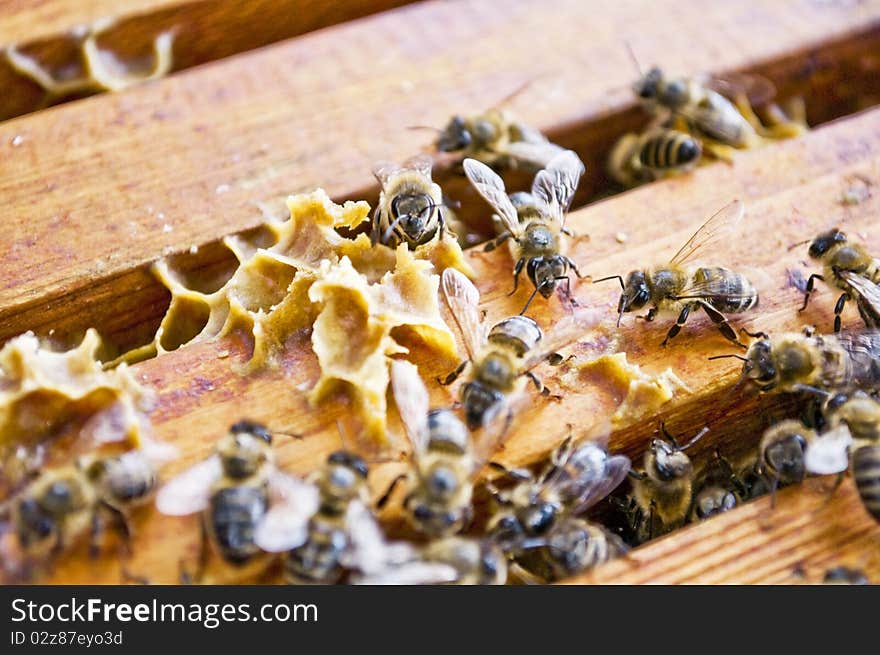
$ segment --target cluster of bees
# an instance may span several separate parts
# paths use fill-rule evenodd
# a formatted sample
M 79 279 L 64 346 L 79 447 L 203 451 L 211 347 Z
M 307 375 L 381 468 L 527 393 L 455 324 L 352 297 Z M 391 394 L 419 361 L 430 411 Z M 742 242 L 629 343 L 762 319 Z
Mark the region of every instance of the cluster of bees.
M 403 360 L 391 361 L 392 391 L 413 452 L 408 470 L 375 502 L 371 501 L 367 460 L 347 449 L 332 453 L 321 468 L 303 480 L 283 472 L 274 463 L 272 432 L 257 422 L 241 420 L 216 442 L 213 454 L 159 487 L 155 464 L 143 451 L 82 459 L 68 468 L 43 473 L 5 506 L 9 521 L 23 549 L 34 558 L 56 554 L 90 531 L 96 536 L 106 515 L 127 529 L 130 510 L 153 500 L 165 515 L 201 514 L 202 548 L 196 571 L 184 573 L 185 580 L 202 580 L 212 552 L 227 565 L 253 576 L 281 553 L 286 580 L 296 583 L 538 583 L 559 580 L 625 554 L 629 547 L 814 474 L 840 473 L 851 467 L 865 509 L 880 518 L 880 262 L 836 229 L 816 237 L 809 247 L 809 256 L 824 267 L 805 284 L 804 309 L 818 279 L 839 288 L 833 333 L 749 334 L 751 345 L 743 343 L 726 318 L 758 306 L 758 290 L 742 273 L 700 261 L 711 246 L 723 240 L 744 214 L 743 204 L 734 200 L 708 219 L 667 263 L 615 277 L 621 287 L 617 316 L 647 308 L 647 322 L 664 313 L 676 316 L 662 345 L 675 338 L 693 312 L 703 309 L 724 337 L 746 353 L 725 355 L 743 360 L 742 379 L 762 392 L 800 393 L 805 399 L 803 417 L 778 423 L 764 432 L 754 464 L 738 470 L 721 455 L 698 476 L 686 452 L 709 428 L 682 444 L 666 431 L 650 443 L 640 470 L 623 454 L 611 454 L 599 440 L 567 438 L 554 452 L 543 470 L 508 469 L 490 460 L 508 432 L 529 380 L 541 392 L 545 387 L 532 370 L 541 362 L 558 363 L 557 352 L 603 320 L 602 311 L 580 305 L 571 293 L 571 275 L 582 276 L 575 262 L 565 254 L 566 214 L 584 169 L 580 159 L 497 109 L 471 118 L 456 117 L 439 133 L 436 149 L 461 157 L 464 174 L 495 213 L 498 235 L 485 249 L 509 243 L 515 289 L 524 270 L 533 290 L 521 313 L 487 326 L 477 289 L 465 275 L 451 268 L 441 272 L 440 291 L 467 353 L 467 359 L 440 384 L 450 384 L 463 375 L 457 405 L 431 409 L 428 390 L 415 365 Z M 382 164 L 374 171 L 383 188 L 372 222 L 372 242 L 417 249 L 449 230 L 442 190 L 431 178 L 431 158 L 422 155 L 401 166 Z M 650 109 L 735 148 L 749 122 L 721 96 L 691 80 L 668 80 L 655 68 L 635 86 Z M 411 527 L 425 538 L 421 543 L 388 540 L 376 517 L 400 482 L 407 487 L 402 509 Z M 628 526 L 623 535 L 585 516 L 628 478 L 632 490 L 616 503 Z M 525 313 L 537 295 L 547 299 L 557 295 L 567 312 L 548 334 Z M 536 170 L 530 191 L 509 194 L 497 171 L 512 167 Z M 867 329 L 840 333 L 840 314 L 848 300 L 855 300 Z M 475 490 L 481 486 L 492 500 L 488 517 L 480 528 L 473 527 Z M 698 155 L 702 146 L 687 135 L 677 135 L 665 149 L 683 158 L 689 138 Z M 640 149 L 651 148 L 659 158 L 661 148 L 642 138 Z M 480 475 L 488 466 L 499 474 L 492 482 Z M 639 155 L 640 167 L 660 162 Z

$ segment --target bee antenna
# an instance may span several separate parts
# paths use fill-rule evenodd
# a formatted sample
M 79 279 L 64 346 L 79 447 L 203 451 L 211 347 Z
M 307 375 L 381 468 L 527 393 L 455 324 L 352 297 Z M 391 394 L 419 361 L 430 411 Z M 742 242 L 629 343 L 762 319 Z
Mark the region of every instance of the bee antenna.
M 709 432 L 709 426 L 704 426 L 697 434 L 686 443 L 678 449 L 682 451 L 686 450 L 692 446 L 700 440 L 705 434 Z
M 618 275 L 614 275 L 592 280 L 593 284 L 610 280 L 614 279 L 618 280 L 622 290 L 625 290 L 624 280 L 623 282 L 622 276 Z
M 729 358 L 735 358 L 740 360 L 744 362 L 748 362 L 748 358 L 742 355 L 734 353 L 727 354 L 721 355 L 711 356 L 706 359 L 711 360 L 715 360 Z
M 810 243 L 811 239 L 806 239 L 806 240 L 792 244 L 786 249 L 790 251 L 805 244 Z
M 403 217 L 402 215 L 396 217 L 383 234 L 382 237 L 382 243 L 387 243 L 389 240 L 394 230 L 398 225 Z
M 421 125 L 412 125 L 407 127 L 404 129 L 411 130 L 429 130 L 438 133 L 442 132 L 441 129 L 433 126 Z
M 626 49 L 631 60 L 634 65 L 637 72 L 638 72 L 639 76 L 643 76 L 644 72 L 632 46 L 631 42 L 628 39 L 624 41 Z
M 525 305 L 519 314 L 520 316 L 524 315 L 538 291 L 538 287 L 536 287 L 533 291 L 526 303 Z

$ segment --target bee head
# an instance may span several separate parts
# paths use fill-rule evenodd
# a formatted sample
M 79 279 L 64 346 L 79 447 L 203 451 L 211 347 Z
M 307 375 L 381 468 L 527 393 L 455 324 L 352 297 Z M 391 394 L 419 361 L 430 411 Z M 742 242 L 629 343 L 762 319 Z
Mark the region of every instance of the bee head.
M 845 243 L 847 239 L 846 235 L 837 228 L 834 228 L 816 237 L 811 244 L 808 251 L 809 256 L 814 259 L 818 259 L 825 255 L 834 245 Z
M 620 297 L 618 308 L 618 314 L 640 309 L 646 305 L 650 299 L 650 291 L 647 282 L 647 277 L 644 271 L 632 271 L 627 277 L 623 292 Z
M 472 143 L 472 136 L 462 116 L 454 116 L 446 126 L 440 133 L 436 142 L 437 149 L 443 152 L 453 152 L 465 149 Z
M 730 491 L 722 487 L 715 486 L 702 490 L 698 495 L 695 501 L 695 508 L 698 519 L 704 519 L 729 510 L 735 506 L 737 501 L 735 495 Z
M 323 497 L 335 503 L 344 503 L 357 497 L 365 487 L 368 471 L 367 463 L 360 457 L 344 449 L 333 453 L 329 456 L 324 470 L 321 488 Z
M 646 454 L 645 468 L 649 476 L 660 481 L 667 481 L 689 476 L 693 469 L 692 464 L 689 457 L 676 446 L 661 439 L 653 439 L 650 447 Z
M 769 339 L 760 339 L 750 346 L 743 365 L 743 375 L 747 378 L 753 380 L 758 386 L 771 388 L 775 385 L 777 378 L 777 369 L 774 361 L 771 343 Z
M 218 442 L 216 450 L 221 459 L 223 469 L 226 476 L 235 479 L 243 479 L 255 474 L 271 459 L 271 436 L 263 425 L 247 421 L 240 421 L 232 426 L 227 434 Z
M 559 507 L 554 503 L 538 499 L 536 501 L 521 509 L 519 513 L 519 520 L 527 535 L 540 535 L 545 533 L 553 526 L 556 520 Z
M 658 95 L 660 84 L 663 78 L 663 73 L 658 67 L 654 67 L 649 72 L 644 75 L 635 83 L 634 88 L 635 93 L 641 98 L 647 100 L 656 99 Z
M 399 194 L 392 199 L 391 208 L 394 223 L 398 224 L 410 241 L 419 241 L 425 234 L 429 228 L 432 217 L 436 209 L 436 204 L 429 194 Z
M 805 472 L 804 453 L 806 446 L 806 439 L 801 430 L 796 430 L 777 439 L 763 448 L 763 462 L 766 469 L 771 473 L 778 477 L 779 482 L 786 484 L 798 482 L 804 478 Z

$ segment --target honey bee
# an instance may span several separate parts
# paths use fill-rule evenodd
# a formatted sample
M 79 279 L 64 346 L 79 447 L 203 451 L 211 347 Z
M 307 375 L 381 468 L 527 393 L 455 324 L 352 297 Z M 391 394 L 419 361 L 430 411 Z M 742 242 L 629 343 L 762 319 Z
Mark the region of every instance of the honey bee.
M 806 472 L 804 461 L 804 454 L 808 445 L 816 436 L 815 431 L 797 420 L 784 420 L 764 430 L 759 446 L 759 457 L 755 467 L 755 473 L 769 482 L 770 493 L 774 493 L 778 487 L 799 483 L 803 480 Z
M 535 177 L 531 191 L 533 202 L 528 206 L 538 210 L 525 215 L 514 206 L 506 192 L 503 180 L 487 166 L 474 159 L 466 159 L 463 164 L 466 176 L 477 191 L 497 213 L 502 230 L 498 237 L 486 247 L 488 251 L 509 240 L 514 262 L 514 286 L 511 295 L 517 290 L 523 268 L 535 288 L 521 314 L 525 312 L 537 292 L 545 298 L 549 298 L 563 280 L 566 284 L 565 290 L 567 297 L 571 298 L 569 270 L 582 277 L 575 263 L 562 253 L 562 234 L 570 234 L 565 227 L 566 214 L 581 176 L 585 171 L 584 165 L 573 151 L 563 151 L 549 162 Z
M 527 582 L 554 581 L 592 568 L 626 552 L 627 548 L 619 538 L 602 527 L 583 518 L 582 514 L 613 491 L 624 479 L 630 469 L 630 461 L 625 455 L 610 455 L 602 445 L 591 440 L 577 445 L 570 436 L 553 453 L 549 464 L 537 477 L 525 472 L 515 472 L 522 480 L 507 493 L 490 489 L 499 507 L 490 520 L 487 532 L 501 546 L 511 560 L 513 571 Z
M 709 359 L 734 357 L 743 361 L 742 376 L 763 392 L 806 392 L 825 396 L 830 392 L 856 389 L 873 390 L 880 389 L 880 331 L 872 330 L 843 332 L 832 335 L 815 335 L 810 328 L 801 333 L 784 333 L 771 337 L 763 333 L 753 334 L 759 339 L 751 344 L 745 356 L 735 354 L 715 356 Z
M 624 313 L 640 309 L 649 303 L 653 304 L 644 319 L 652 322 L 660 311 L 679 312 L 676 322 L 669 330 L 661 345 L 665 345 L 680 332 L 692 311 L 702 308 L 726 339 L 745 348 L 723 313 L 742 313 L 757 306 L 759 299 L 757 289 L 744 275 L 725 268 L 688 265 L 696 256 L 705 252 L 708 247 L 721 241 L 741 218 L 744 212 L 743 204 L 735 199 L 706 221 L 665 266 L 630 272 L 625 283 L 620 275 L 599 279 L 594 282 L 617 279 L 622 289 L 618 307 L 618 326 Z
M 857 393 L 831 408 L 827 417 L 829 429 L 809 444 L 805 456 L 805 467 L 811 472 L 819 474 L 838 473 L 838 485 L 842 480 L 843 472 L 849 467 L 852 471 L 856 487 L 864 507 L 876 521 L 880 523 L 880 401 L 863 393 Z
M 679 446 L 675 438 L 663 427 L 663 439 L 654 438 L 644 456 L 643 471 L 630 470 L 629 474 L 632 481 L 632 498 L 636 507 L 633 527 L 640 543 L 668 533 L 684 524 L 691 508 L 694 488 L 694 468 L 690 459 L 684 451 L 699 440 L 709 430 L 705 428 L 683 446 Z
M 704 81 L 693 78 L 670 78 L 659 67 L 653 67 L 634 84 L 634 90 L 648 113 L 656 117 L 657 123 L 662 123 L 673 117 L 680 117 L 692 131 L 725 145 L 737 148 L 749 148 L 759 144 L 761 139 L 754 126 L 728 98 L 713 89 Z
M 91 536 L 91 553 L 96 556 L 99 550 L 98 541 L 103 531 L 105 520 L 109 517 L 120 530 L 127 546 L 132 534 L 129 518 L 133 510 L 151 502 L 158 484 L 157 465 L 174 454 L 174 449 L 167 446 L 160 450 L 138 449 L 115 455 L 94 454 L 78 458 L 75 464 L 44 471 L 11 500 L 4 509 L 26 561 L 21 564 L 45 563 L 77 543 L 88 532 Z
M 620 138 L 612 150 L 608 162 L 608 172 L 614 180 L 628 188 L 639 184 L 690 171 L 696 166 L 702 156 L 702 144 L 700 140 L 686 133 L 670 129 L 656 128 L 640 135 L 629 133 Z
M 479 308 L 479 292 L 470 280 L 454 269 L 446 268 L 441 277 L 442 294 L 464 343 L 468 358 L 441 383 L 450 385 L 469 366 L 468 380 L 461 387 L 461 401 L 467 426 L 471 431 L 483 428 L 494 429 L 496 420 L 504 418 L 504 431 L 512 418 L 513 410 L 524 387 L 524 378 L 530 378 L 540 392 L 544 390 L 543 383 L 531 372 L 532 368 L 578 337 L 601 320 L 600 312 L 594 309 L 581 308 L 556 325 L 551 339 L 545 342 L 543 332 L 533 319 L 520 315 L 505 319 L 498 323 L 486 334 Z
M 865 585 L 870 584 L 868 578 L 862 570 L 857 569 L 844 566 L 837 566 L 827 570 L 823 578 L 823 584 Z
M 548 140 L 540 131 L 518 121 L 509 113 L 496 106 L 482 113 L 466 117 L 459 115 L 453 116 L 447 124 L 439 133 L 434 145 L 439 152 L 454 153 L 463 159 L 472 158 L 480 161 L 498 171 L 523 169 L 536 172 L 546 167 L 548 163 L 564 149 Z M 523 89 L 519 89 L 500 104 L 504 103 Z
M 392 247 L 405 242 L 411 250 L 430 241 L 436 236 L 443 237 L 444 225 L 442 189 L 431 179 L 432 159 L 426 155 L 420 155 L 407 160 L 402 166 L 389 162 L 378 163 L 373 171 L 382 188 L 377 206 L 373 217 L 371 239 L 373 245 L 380 243 Z
M 384 585 L 445 584 L 468 585 L 504 585 L 508 576 L 507 560 L 502 550 L 490 540 L 456 536 L 450 536 L 431 541 L 420 550 L 416 551 L 406 560 L 377 569 L 368 575 L 357 576 L 354 581 L 358 584 Z
M 689 516 L 690 522 L 697 522 L 730 510 L 736 507 L 743 492 L 744 487 L 729 462 L 716 451 L 716 460 L 705 469 L 695 481 Z
M 880 276 L 880 261 L 869 254 L 862 245 L 850 243 L 845 234 L 836 228 L 817 236 L 811 243 L 808 253 L 811 258 L 823 264 L 823 274 L 814 273 L 808 278 L 804 294 L 804 302 L 800 310 L 805 311 L 813 292 L 815 280 L 827 281 L 842 291 L 834 309 L 834 331 L 839 333 L 841 326 L 841 314 L 847 301 L 856 297 L 861 316 L 868 328 L 880 328 Z
M 479 443 L 474 443 L 466 427 L 453 411 L 446 409 L 429 410 L 428 393 L 414 365 L 404 360 L 393 360 L 391 366 L 391 379 L 395 400 L 413 450 L 413 463 L 407 475 L 409 492 L 404 502 L 407 518 L 418 531 L 432 537 L 446 537 L 461 531 L 471 521 L 473 510 L 472 504 L 473 482 L 485 458 L 496 446 L 495 434 L 485 431 Z M 399 477 L 379 502 L 380 508 L 388 498 Z
M 368 575 L 412 558 L 414 550 L 406 544 L 391 544 L 386 541 L 369 508 L 368 467 L 362 457 L 345 450 L 331 453 L 323 467 L 307 478 L 305 486 L 288 494 L 283 501 L 273 506 L 256 530 L 255 542 L 267 552 L 284 552 L 284 572 L 286 580 L 293 584 L 333 584 L 341 582 L 353 573 Z
M 174 477 L 159 490 L 156 501 L 159 511 L 166 515 L 181 516 L 201 512 L 201 545 L 198 569 L 192 579 L 202 581 L 211 549 L 242 577 L 258 573 L 269 563 L 254 538 L 258 527 L 266 518 L 271 503 L 291 497 L 299 498 L 303 524 L 318 506 L 317 492 L 312 486 L 281 472 L 275 467 L 272 446 L 272 436 L 265 426 L 248 420 L 242 420 L 234 424 L 218 442 L 212 455 Z M 189 575 L 183 574 L 184 581 L 190 579 Z

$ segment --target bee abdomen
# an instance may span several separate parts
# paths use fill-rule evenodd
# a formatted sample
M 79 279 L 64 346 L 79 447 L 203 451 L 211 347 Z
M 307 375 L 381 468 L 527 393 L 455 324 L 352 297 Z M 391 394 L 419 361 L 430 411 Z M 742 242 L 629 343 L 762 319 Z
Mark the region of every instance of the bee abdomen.
M 701 144 L 688 134 L 674 131 L 664 131 L 646 140 L 642 145 L 639 151 L 639 160 L 642 165 L 651 169 L 661 170 L 681 168 L 692 165 L 698 160 L 701 154 Z
M 235 564 L 242 564 L 258 553 L 259 549 L 254 540 L 254 533 L 257 524 L 265 513 L 267 506 L 267 499 L 262 489 L 251 487 L 240 486 L 221 489 L 211 498 L 210 519 L 212 531 L 221 554 L 226 561 Z
M 857 489 L 863 504 L 867 510 L 876 521 L 880 522 L 880 445 L 872 445 L 857 449 L 853 454 L 853 473 Z

